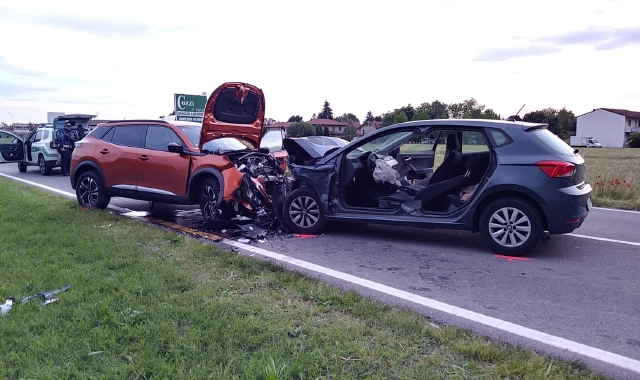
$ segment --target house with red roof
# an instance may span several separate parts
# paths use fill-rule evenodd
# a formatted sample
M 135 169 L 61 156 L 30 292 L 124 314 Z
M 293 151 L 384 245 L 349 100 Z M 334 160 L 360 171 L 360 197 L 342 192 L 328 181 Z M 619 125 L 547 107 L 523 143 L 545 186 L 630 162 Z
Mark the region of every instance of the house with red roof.
M 603 147 L 621 148 L 626 146 L 626 142 L 632 133 L 636 133 L 640 132 L 640 111 L 632 111 L 623 109 L 605 108 L 598 108 L 590 112 L 577 116 L 576 136 L 583 137 L 592 137 L 602 144 Z

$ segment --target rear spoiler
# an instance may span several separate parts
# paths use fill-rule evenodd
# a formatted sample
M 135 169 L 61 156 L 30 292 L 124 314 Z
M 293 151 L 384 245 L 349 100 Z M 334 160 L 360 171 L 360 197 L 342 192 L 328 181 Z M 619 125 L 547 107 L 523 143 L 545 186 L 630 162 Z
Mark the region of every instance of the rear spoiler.
M 533 124 L 535 125 L 531 125 L 523 126 L 523 130 L 526 132 L 532 131 L 535 130 L 546 129 L 548 128 L 548 124 Z

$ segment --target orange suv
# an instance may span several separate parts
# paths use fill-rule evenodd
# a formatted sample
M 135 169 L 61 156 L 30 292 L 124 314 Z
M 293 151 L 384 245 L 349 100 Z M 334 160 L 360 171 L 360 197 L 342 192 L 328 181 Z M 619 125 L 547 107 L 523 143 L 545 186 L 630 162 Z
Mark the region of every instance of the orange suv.
M 174 204 L 199 204 L 205 220 L 229 219 L 238 215 L 253 217 L 258 223 L 276 222 L 272 198 L 282 199 L 287 182 L 281 165 L 270 151 L 282 147 L 283 131 L 270 131 L 269 134 L 280 134 L 278 148 L 278 136 L 269 135 L 269 148 L 260 148 L 264 118 L 265 102 L 262 90 L 250 84 L 232 82 L 221 85 L 213 92 L 207 101 L 202 125 L 190 122 L 153 120 L 134 120 L 107 122 L 99 125 L 81 141 L 76 142 L 72 158 L 70 180 L 80 206 L 106 209 L 111 197 L 120 197 Z

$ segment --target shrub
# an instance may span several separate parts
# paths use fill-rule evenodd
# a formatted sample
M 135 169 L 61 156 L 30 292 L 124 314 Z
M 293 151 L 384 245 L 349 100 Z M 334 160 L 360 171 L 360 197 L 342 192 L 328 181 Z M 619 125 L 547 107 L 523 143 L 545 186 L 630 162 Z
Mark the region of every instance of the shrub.
M 633 133 L 627 141 L 629 147 L 634 148 L 640 148 L 640 133 Z
M 287 135 L 290 137 L 301 137 L 312 136 L 316 135 L 316 130 L 314 126 L 308 123 L 302 122 L 295 122 L 290 125 L 287 129 Z

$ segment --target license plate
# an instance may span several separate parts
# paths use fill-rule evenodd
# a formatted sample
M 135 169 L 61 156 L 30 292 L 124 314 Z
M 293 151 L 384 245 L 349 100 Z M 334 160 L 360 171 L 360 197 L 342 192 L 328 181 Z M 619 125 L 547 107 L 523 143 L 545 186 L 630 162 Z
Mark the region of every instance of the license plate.
M 587 202 L 586 208 L 588 212 L 589 211 L 592 207 L 592 201 L 591 197 L 590 197 Z

